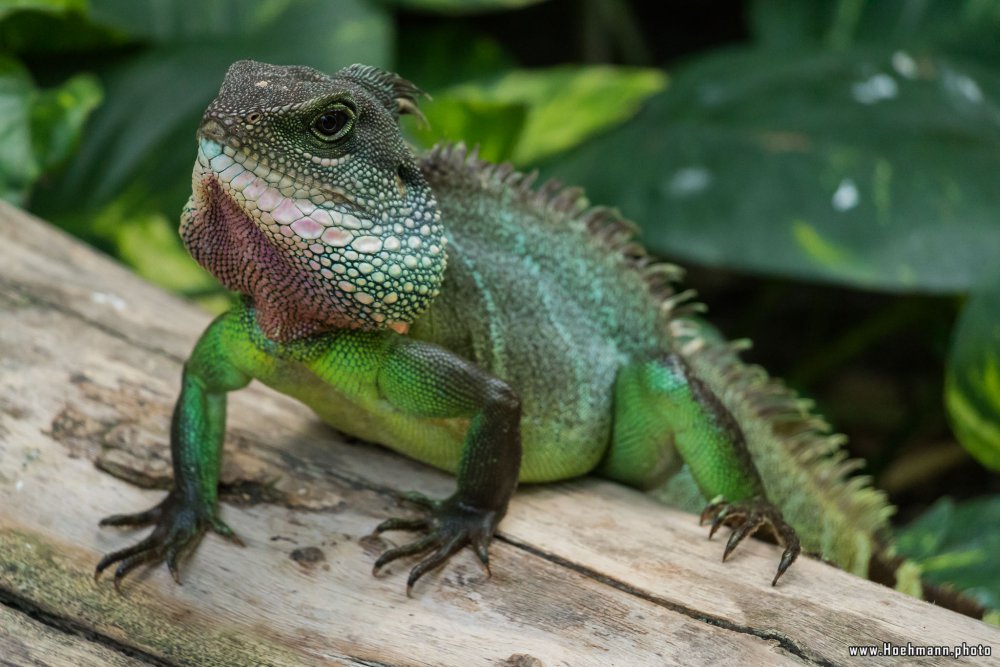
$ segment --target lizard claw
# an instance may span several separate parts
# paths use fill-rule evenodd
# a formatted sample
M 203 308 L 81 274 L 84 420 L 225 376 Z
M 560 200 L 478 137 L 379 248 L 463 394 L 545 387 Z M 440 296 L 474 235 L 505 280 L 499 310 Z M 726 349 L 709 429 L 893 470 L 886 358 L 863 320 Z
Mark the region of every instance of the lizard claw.
M 724 550 L 722 559 L 724 562 L 737 546 L 747 537 L 754 534 L 762 527 L 767 526 L 780 544 L 785 547 L 775 575 L 772 581 L 773 587 L 798 556 L 801 550 L 799 538 L 792 527 L 785 521 L 780 511 L 768 501 L 762 498 L 757 498 L 731 503 L 719 497 L 707 505 L 701 514 L 699 523 L 704 524 L 706 520 L 711 519 L 711 527 L 709 533 L 710 540 L 722 524 L 729 525 L 734 529 L 729 538 Z
M 407 596 L 411 596 L 414 586 L 423 575 L 439 567 L 465 546 L 471 547 L 489 575 L 489 561 L 488 546 L 500 517 L 497 512 L 473 507 L 459 501 L 454 496 L 444 501 L 433 501 L 414 494 L 409 494 L 404 499 L 425 508 L 426 516 L 412 519 L 392 518 L 384 521 L 375 528 L 375 533 L 393 530 L 425 532 L 424 536 L 409 543 L 383 552 L 373 565 L 372 573 L 377 576 L 380 570 L 389 563 L 404 557 L 426 554 L 410 571 L 407 581 Z
M 125 577 L 140 565 L 165 562 L 176 584 L 180 584 L 179 561 L 197 546 L 208 529 L 241 546 L 245 545 L 228 526 L 211 511 L 200 508 L 196 502 L 171 491 L 164 500 L 153 508 L 140 513 L 107 517 L 100 522 L 100 526 L 135 526 L 154 525 L 153 531 L 144 539 L 134 545 L 105 555 L 97 564 L 93 575 L 96 582 L 105 569 L 116 563 L 113 582 L 117 592 L 122 593 L 121 584 Z

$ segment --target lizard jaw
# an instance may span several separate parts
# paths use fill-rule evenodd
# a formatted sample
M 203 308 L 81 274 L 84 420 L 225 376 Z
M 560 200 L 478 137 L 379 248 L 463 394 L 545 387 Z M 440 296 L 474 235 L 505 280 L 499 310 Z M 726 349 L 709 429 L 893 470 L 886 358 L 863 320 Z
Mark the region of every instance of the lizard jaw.
M 361 209 L 346 213 L 344 202 L 349 196 L 330 201 L 328 193 L 315 194 L 232 148 L 202 137 L 193 176 L 193 193 L 182 215 L 180 234 L 190 254 L 229 289 L 248 295 L 257 309 L 257 321 L 268 338 L 288 340 L 338 328 L 373 329 L 389 327 L 401 333 L 436 295 L 443 277 L 445 260 L 443 231 L 435 218 L 418 227 L 409 217 L 386 235 L 384 226 L 362 218 Z

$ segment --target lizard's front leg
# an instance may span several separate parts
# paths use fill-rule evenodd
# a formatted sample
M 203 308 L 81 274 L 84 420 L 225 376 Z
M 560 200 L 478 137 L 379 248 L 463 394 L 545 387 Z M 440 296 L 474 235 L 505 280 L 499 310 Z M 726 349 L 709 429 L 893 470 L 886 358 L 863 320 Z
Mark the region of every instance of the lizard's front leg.
M 439 566 L 465 545 L 471 546 L 483 564 L 488 568 L 488 545 L 517 485 L 521 456 L 520 423 L 521 408 L 519 398 L 508 385 L 454 354 L 437 346 L 399 336 L 388 351 L 377 380 L 380 393 L 399 411 L 418 418 L 471 418 L 459 463 L 456 493 L 444 500 L 432 501 L 412 493 L 408 497 L 424 507 L 427 516 L 415 519 L 390 519 L 377 526 L 376 531 L 409 530 L 426 532 L 422 538 L 382 554 L 374 564 L 373 574 L 388 563 L 401 557 L 431 552 L 412 568 L 407 583 L 407 594 L 422 575 Z
M 124 576 L 140 565 L 165 561 L 175 580 L 180 584 L 178 560 L 197 546 L 206 530 L 212 530 L 238 544 L 243 544 L 218 516 L 217 490 L 226 419 L 226 392 L 245 387 L 251 378 L 236 368 L 226 355 L 227 340 L 233 331 L 225 325 L 232 319 L 224 315 L 211 324 L 202 336 L 184 367 L 181 392 L 174 410 L 171 425 L 171 450 L 174 475 L 173 486 L 162 502 L 145 512 L 112 516 L 100 521 L 103 526 L 132 526 L 155 525 L 154 530 L 147 538 L 132 546 L 104 556 L 96 567 L 95 578 L 114 563 L 118 563 L 114 577 L 115 588 L 119 589 Z

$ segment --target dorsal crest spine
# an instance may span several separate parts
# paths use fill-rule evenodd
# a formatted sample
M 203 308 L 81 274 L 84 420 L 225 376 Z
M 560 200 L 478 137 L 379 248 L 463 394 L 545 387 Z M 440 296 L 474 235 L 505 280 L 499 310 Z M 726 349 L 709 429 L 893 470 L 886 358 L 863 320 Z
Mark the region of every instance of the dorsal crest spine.
M 354 64 L 340 70 L 337 75 L 363 85 L 375 93 L 385 106 L 387 110 L 394 114 L 397 118 L 401 115 L 408 114 L 416 116 L 421 122 L 426 123 L 426 119 L 418 107 L 418 99 L 426 94 L 414 84 L 394 73 L 370 65 Z

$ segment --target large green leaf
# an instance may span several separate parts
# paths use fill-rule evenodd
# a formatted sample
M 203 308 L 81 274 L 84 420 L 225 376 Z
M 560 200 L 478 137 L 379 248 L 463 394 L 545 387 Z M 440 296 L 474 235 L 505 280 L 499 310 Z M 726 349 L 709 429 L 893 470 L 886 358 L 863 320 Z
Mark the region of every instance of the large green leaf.
M 427 144 L 437 140 L 464 140 L 471 145 L 480 144 L 487 148 L 482 154 L 492 160 L 511 160 L 520 165 L 533 163 L 574 146 L 603 130 L 620 124 L 635 114 L 643 101 L 666 86 L 666 77 L 660 70 L 603 66 L 578 66 L 533 70 L 515 70 L 498 76 L 454 86 L 435 93 L 433 101 L 425 106 L 431 129 L 417 135 Z M 519 126 L 517 134 L 512 136 L 511 131 L 516 121 Z M 510 118 L 501 118 L 504 109 L 510 109 Z M 507 147 L 503 152 L 492 149 L 499 145 Z M 463 121 L 457 117 L 461 112 L 467 116 Z
M 671 89 L 655 98 L 636 120 L 589 143 L 548 166 L 547 172 L 586 186 L 593 200 L 618 206 L 645 228 L 648 245 L 661 252 L 703 263 L 887 289 L 959 292 L 978 282 L 1000 248 L 1000 196 L 995 179 L 1000 167 L 1000 78 L 996 71 L 968 62 L 923 54 L 881 50 L 785 53 L 742 49 L 711 55 L 678 71 Z
M 1000 497 L 993 496 L 957 503 L 948 498 L 943 498 L 934 504 L 929 511 L 897 533 L 896 547 L 899 554 L 912 559 L 921 565 L 924 577 L 930 582 L 949 585 L 971 596 L 988 608 L 1000 610 L 1000 548 L 1000 531 L 994 530 L 1000 523 Z
M 965 305 L 956 328 L 946 376 L 945 399 L 953 430 L 965 448 L 984 465 L 993 470 L 1000 470 L 1000 282 L 991 288 L 974 292 Z
M 0 55 L 0 198 L 21 205 L 37 179 L 67 158 L 78 141 L 85 120 L 100 101 L 101 91 L 95 79 L 87 75 L 74 76 L 54 89 L 38 90 L 25 69 L 16 60 Z

